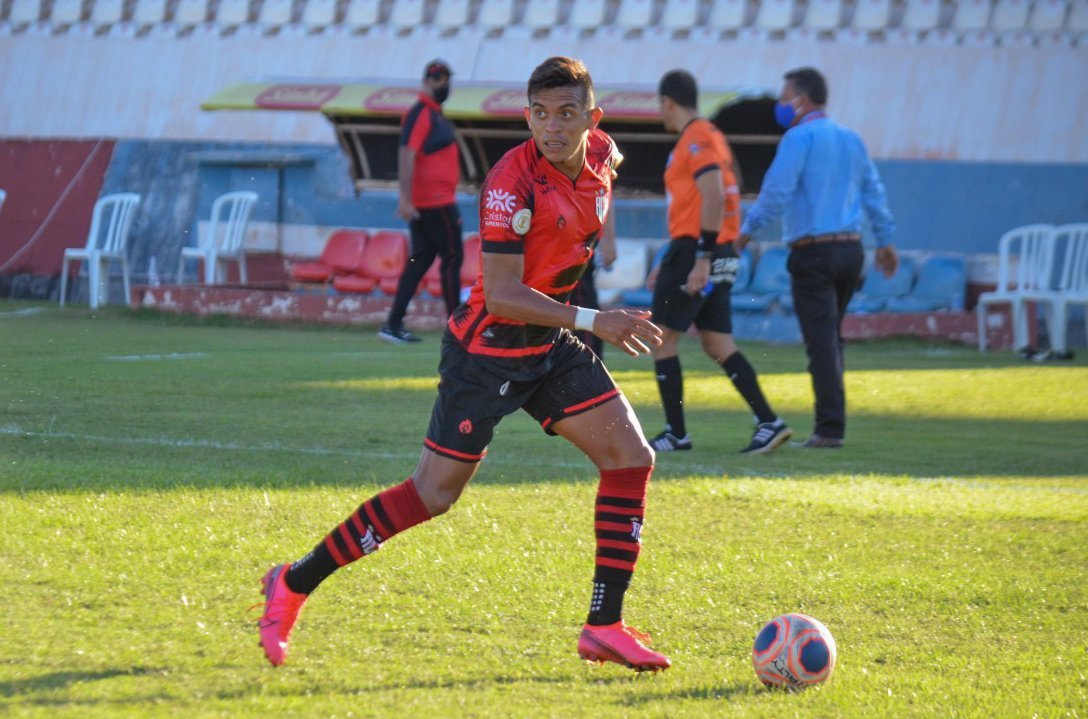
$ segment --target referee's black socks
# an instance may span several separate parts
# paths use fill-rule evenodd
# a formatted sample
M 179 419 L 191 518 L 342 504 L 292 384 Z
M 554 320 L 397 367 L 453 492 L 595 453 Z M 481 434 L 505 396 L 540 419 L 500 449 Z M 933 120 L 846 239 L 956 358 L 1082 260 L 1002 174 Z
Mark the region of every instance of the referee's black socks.
M 748 404 L 760 423 L 774 422 L 778 417 L 771 409 L 761 390 L 755 370 L 746 358 L 740 351 L 736 351 L 724 360 L 721 365 L 737 390 Z

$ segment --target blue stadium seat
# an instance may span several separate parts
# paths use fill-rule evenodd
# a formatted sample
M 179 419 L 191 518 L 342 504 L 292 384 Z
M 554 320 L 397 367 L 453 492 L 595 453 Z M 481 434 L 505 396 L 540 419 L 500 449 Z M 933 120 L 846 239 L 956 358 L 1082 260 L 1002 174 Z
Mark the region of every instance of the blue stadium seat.
M 891 278 L 885 277 L 878 267 L 872 267 L 866 275 L 861 288 L 852 298 L 847 308 L 847 313 L 873 313 L 882 311 L 890 298 L 904 296 L 909 293 L 914 283 L 915 269 L 913 259 L 901 255 L 898 268 Z
M 786 266 L 789 252 L 785 246 L 775 246 L 761 252 L 757 261 L 751 282 L 746 291 L 734 294 L 732 301 L 734 311 L 749 312 L 766 312 L 775 301 L 783 295 L 789 296 L 791 292 L 790 277 Z
M 923 312 L 939 310 L 963 310 L 967 278 L 966 264 L 963 258 L 947 256 L 932 256 L 925 261 L 919 272 L 917 281 L 910 293 L 904 296 L 888 298 L 884 311 L 898 313 Z

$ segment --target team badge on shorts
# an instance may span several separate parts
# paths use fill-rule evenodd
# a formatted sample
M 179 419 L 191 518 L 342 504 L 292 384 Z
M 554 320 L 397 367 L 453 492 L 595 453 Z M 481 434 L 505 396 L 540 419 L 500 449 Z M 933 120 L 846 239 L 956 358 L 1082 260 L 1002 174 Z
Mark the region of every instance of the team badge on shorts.
M 472 422 L 468 419 L 464 419 L 459 425 L 459 430 L 461 434 L 467 435 L 471 433 L 473 429 Z

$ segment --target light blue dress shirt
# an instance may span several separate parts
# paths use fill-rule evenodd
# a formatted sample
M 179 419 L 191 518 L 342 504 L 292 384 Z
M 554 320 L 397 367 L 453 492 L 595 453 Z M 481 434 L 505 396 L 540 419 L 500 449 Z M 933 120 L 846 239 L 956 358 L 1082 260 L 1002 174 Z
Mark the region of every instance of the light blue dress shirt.
M 757 201 L 749 208 L 742 227 L 742 233 L 751 234 L 766 226 L 778 217 L 782 216 L 782 238 L 788 244 L 804 236 L 848 232 L 861 232 L 864 212 L 868 218 L 879 247 L 890 244 L 894 222 L 887 203 L 884 187 L 861 139 L 855 132 L 832 121 L 820 110 L 806 115 L 799 123 L 787 131 L 780 142 L 774 160 L 765 176 Z

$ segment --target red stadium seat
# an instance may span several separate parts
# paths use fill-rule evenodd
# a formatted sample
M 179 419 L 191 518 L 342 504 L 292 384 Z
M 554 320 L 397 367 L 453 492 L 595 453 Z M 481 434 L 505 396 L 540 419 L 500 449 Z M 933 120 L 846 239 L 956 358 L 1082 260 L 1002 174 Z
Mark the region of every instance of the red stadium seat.
M 434 297 L 441 297 L 442 293 L 440 268 L 441 264 L 441 257 L 436 257 L 429 269 L 422 279 L 417 289 L 417 295 L 425 290 L 429 294 Z
M 359 263 L 353 275 L 334 278 L 333 285 L 336 290 L 346 292 L 371 292 L 376 286 L 387 294 L 394 294 L 400 276 L 403 272 L 408 256 L 408 238 L 405 232 L 398 230 L 377 230 L 370 235 Z
M 368 236 L 367 231 L 351 229 L 337 229 L 329 237 L 319 259 L 315 261 L 295 263 L 291 268 L 291 276 L 294 281 L 327 283 L 335 276 L 352 274 L 360 264 Z

